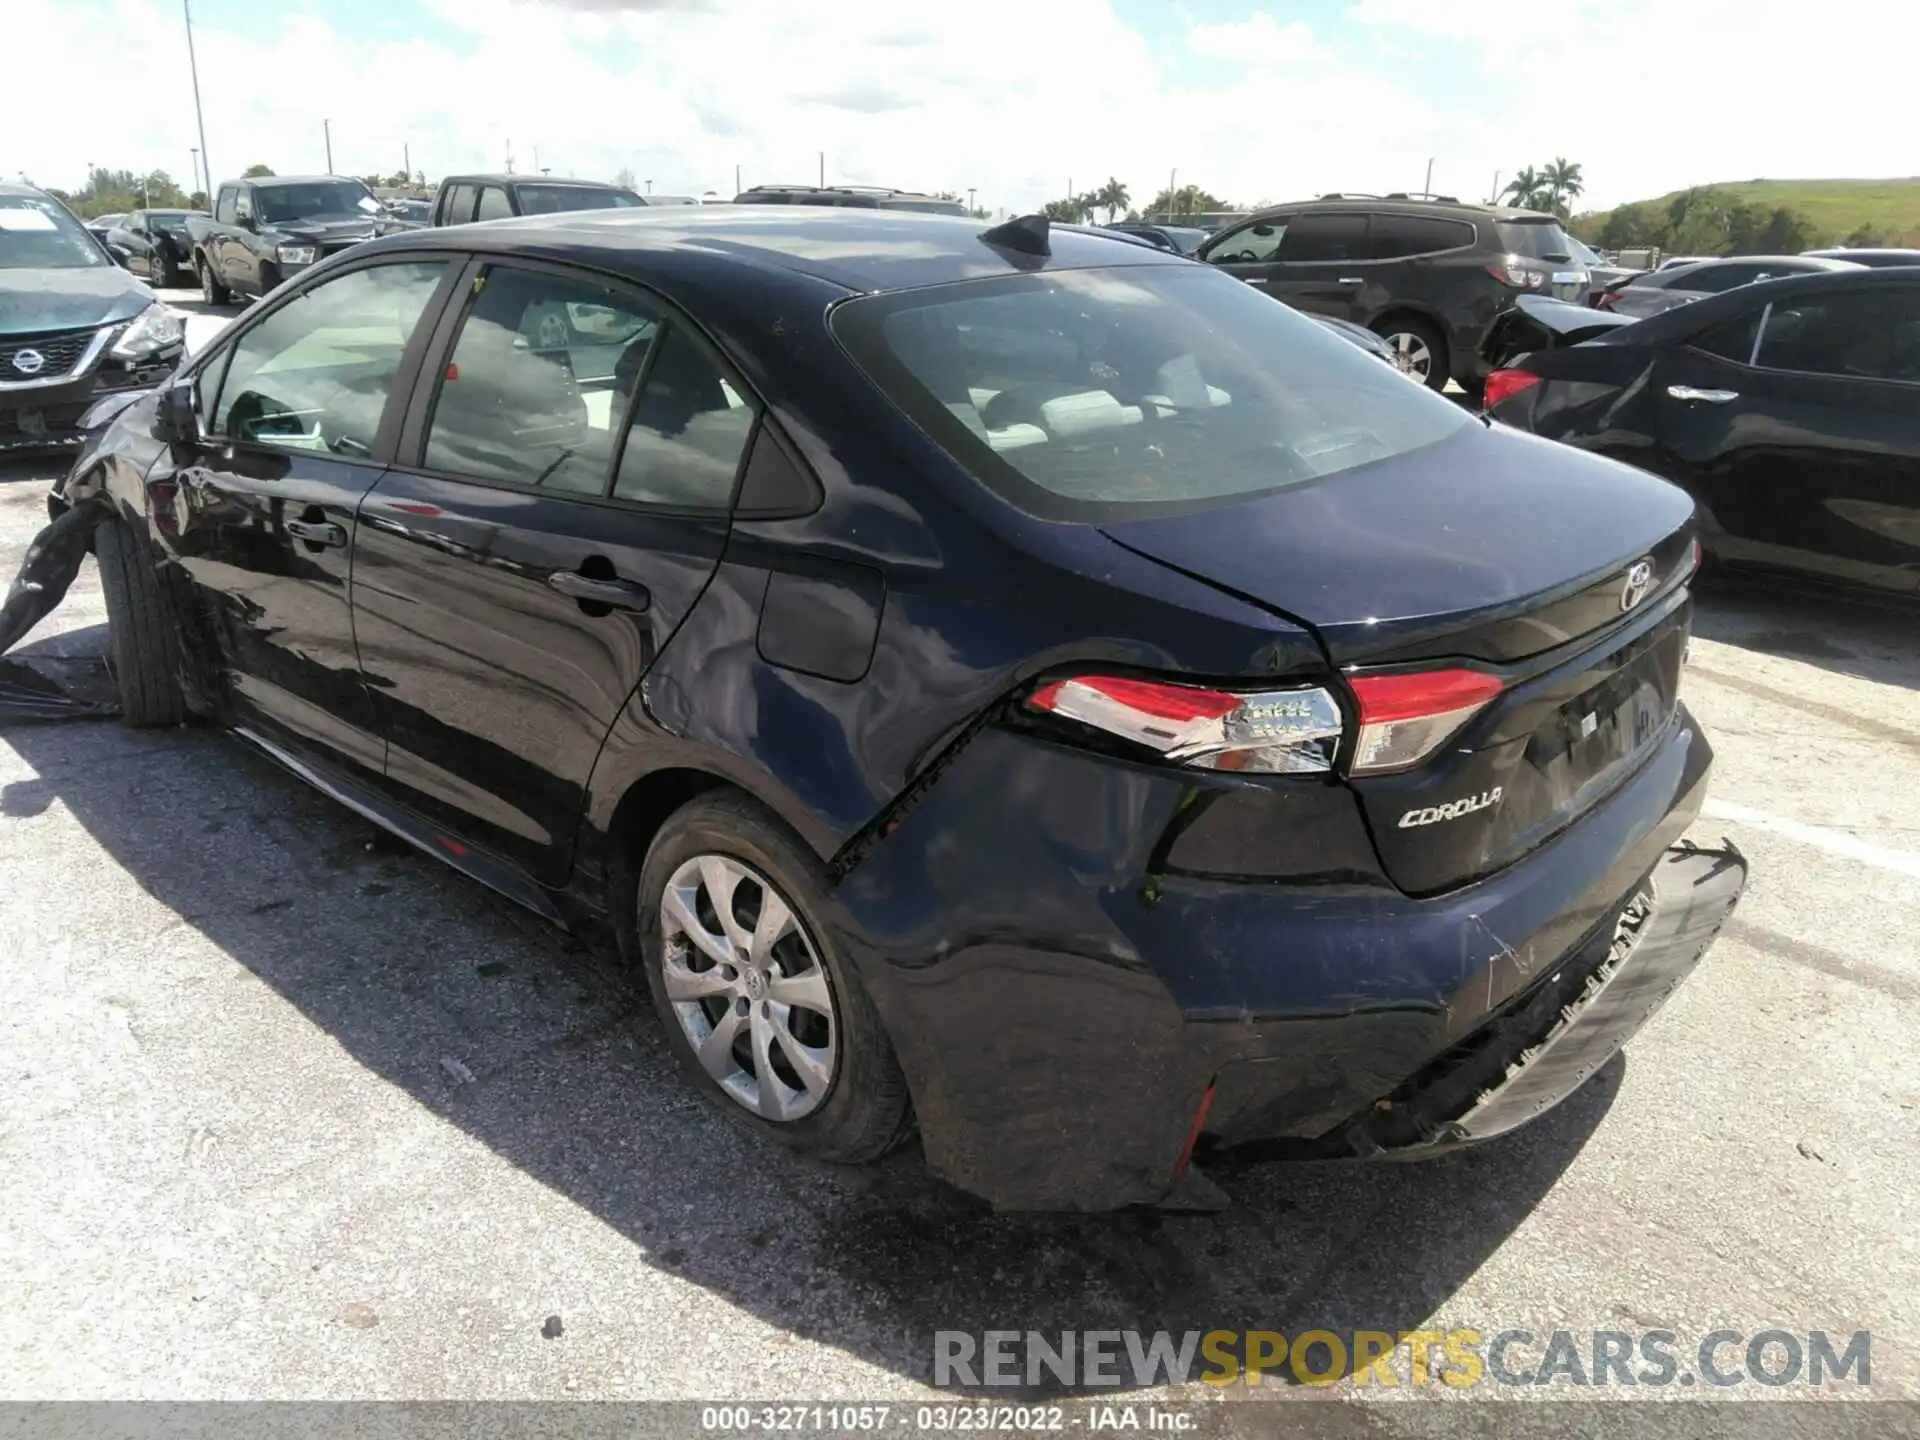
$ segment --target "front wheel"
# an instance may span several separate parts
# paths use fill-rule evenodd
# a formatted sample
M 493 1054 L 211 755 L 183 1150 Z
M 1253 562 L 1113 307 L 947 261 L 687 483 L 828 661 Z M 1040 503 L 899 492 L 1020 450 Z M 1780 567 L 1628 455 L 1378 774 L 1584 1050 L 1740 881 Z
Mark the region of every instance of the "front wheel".
M 1394 363 L 1406 374 L 1437 392 L 1444 391 L 1450 375 L 1447 343 L 1437 328 L 1425 320 L 1411 316 L 1396 316 L 1377 323 L 1373 327 L 1393 352 Z
M 744 796 L 729 794 L 697 798 L 671 817 L 655 839 L 638 874 L 634 936 L 651 994 L 674 1055 L 699 1088 L 736 1123 L 817 1158 L 848 1164 L 874 1160 L 900 1141 L 910 1126 L 905 1081 L 872 1001 L 819 919 L 826 909 L 827 880 L 817 860 L 772 816 Z
M 160 580 L 142 535 L 116 516 L 100 520 L 94 532 L 94 547 L 108 619 L 108 655 L 125 723 L 135 727 L 179 725 L 188 718 L 188 709 L 179 680 L 180 656 L 179 640 Z

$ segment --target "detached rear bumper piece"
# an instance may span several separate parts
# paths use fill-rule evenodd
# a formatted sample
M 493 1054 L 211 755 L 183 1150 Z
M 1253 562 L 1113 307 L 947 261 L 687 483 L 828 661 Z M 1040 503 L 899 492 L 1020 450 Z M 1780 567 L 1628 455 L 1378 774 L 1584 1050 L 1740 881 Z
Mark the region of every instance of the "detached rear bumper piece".
M 1738 902 L 1746 884 L 1747 862 L 1729 843 L 1715 850 L 1682 845 L 1669 850 L 1617 920 L 1595 967 L 1571 963 L 1453 1054 L 1446 1056 L 1341 1137 L 1352 1153 L 1390 1158 L 1423 1158 L 1491 1139 L 1529 1122 L 1571 1095 L 1622 1048 L 1696 967 Z

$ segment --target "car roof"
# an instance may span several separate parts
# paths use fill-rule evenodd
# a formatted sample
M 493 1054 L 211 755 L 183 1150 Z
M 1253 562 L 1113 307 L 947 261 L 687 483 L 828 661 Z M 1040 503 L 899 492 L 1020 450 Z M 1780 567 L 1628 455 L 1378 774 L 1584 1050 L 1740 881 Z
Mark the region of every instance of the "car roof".
M 625 187 L 610 183 L 586 179 L 540 175 L 496 173 L 463 173 L 444 177 L 441 184 L 477 182 L 494 183 L 503 185 L 532 184 L 589 188 L 632 193 Z
M 1756 302 L 1780 303 L 1803 295 L 1882 287 L 1891 282 L 1920 285 L 1920 266 L 1873 268 L 1849 264 L 1831 269 L 1823 268 L 1766 279 L 1723 292 L 1671 309 L 1608 332 L 1607 340 L 1617 343 L 1655 343 L 1690 334 L 1747 309 Z
M 0 196 L 50 198 L 47 192 L 36 186 L 23 184 L 0 182 Z
M 1129 237 L 1068 225 L 1050 226 L 1050 255 L 1038 256 L 988 244 L 983 237 L 992 226 L 967 217 L 853 208 L 733 205 L 705 205 L 576 212 L 504 219 L 459 227 L 456 243 L 462 248 L 571 261 L 618 272 L 622 256 L 673 256 L 679 270 L 770 269 L 819 278 L 855 294 L 908 289 L 973 278 L 1122 265 L 1191 265 L 1192 261 Z M 448 247 L 449 232 L 427 230 L 371 242 L 383 248 Z
M 1454 199 L 1420 199 L 1397 197 L 1371 197 L 1352 194 L 1325 196 L 1263 206 L 1247 218 L 1256 220 L 1278 212 L 1311 209 L 1367 213 L 1387 212 L 1410 215 L 1457 213 L 1524 223 L 1561 223 L 1557 215 L 1522 208 Z
M 1827 257 L 1802 254 L 1793 256 L 1781 255 L 1745 255 L 1714 257 L 1700 260 L 1688 268 L 1699 269 L 1735 264 L 1792 265 L 1821 270 L 1850 270 L 1859 267 L 1853 262 Z
M 331 183 L 347 182 L 362 183 L 356 177 L 336 174 L 277 175 L 242 177 L 236 180 L 220 182 L 224 184 L 246 183 L 257 185 Z

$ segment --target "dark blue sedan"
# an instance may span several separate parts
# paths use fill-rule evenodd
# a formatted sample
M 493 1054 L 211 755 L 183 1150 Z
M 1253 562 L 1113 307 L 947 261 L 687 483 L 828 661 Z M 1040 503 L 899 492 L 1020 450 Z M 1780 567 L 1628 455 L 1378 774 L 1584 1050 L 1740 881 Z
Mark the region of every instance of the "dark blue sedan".
M 1004 1207 L 1112 1207 L 1200 1184 L 1191 1158 L 1234 1144 L 1296 1155 L 1430 1154 L 1506 1131 L 1563 1098 L 1617 1049 L 1698 960 L 1742 889 L 1743 861 L 1679 843 L 1702 804 L 1711 750 L 1678 696 L 1697 554 L 1693 505 L 1677 488 L 1615 463 L 1489 425 L 1228 275 L 1112 236 L 913 214 L 720 207 L 569 214 L 387 236 L 305 271 L 237 321 L 163 389 L 99 425 L 60 498 L 95 508 L 115 667 L 130 721 L 218 723 L 372 820 L 561 925 L 610 938 L 644 981 L 689 1080 L 751 1129 L 832 1161 L 872 1160 L 917 1127 L 936 1172 Z

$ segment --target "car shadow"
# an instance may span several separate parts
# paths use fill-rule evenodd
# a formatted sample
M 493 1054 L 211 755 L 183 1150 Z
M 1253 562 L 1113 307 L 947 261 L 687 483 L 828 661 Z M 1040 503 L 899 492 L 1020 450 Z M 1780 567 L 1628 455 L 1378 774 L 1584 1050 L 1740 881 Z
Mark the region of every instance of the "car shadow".
M 1225 1213 L 1001 1214 L 929 1177 L 915 1145 L 862 1172 L 800 1160 L 733 1127 L 678 1077 L 660 1032 L 632 986 L 566 936 L 383 835 L 227 737 L 201 729 L 135 732 L 109 721 L 4 730 L 36 777 L 0 787 L 0 815 L 37 816 L 58 803 L 142 889 L 282 997 L 369 1071 L 625 1237 L 647 1261 L 788 1332 L 922 1382 L 933 1381 L 934 1332 L 1101 1330 L 1186 1331 L 1415 1330 L 1488 1260 L 1550 1190 L 1608 1111 L 1625 1069 L 1618 1058 L 1578 1094 L 1523 1132 L 1444 1159 L 1409 1165 L 1222 1163 L 1210 1172 L 1235 1202 Z M 58 637 L 67 656 L 103 639 L 99 627 Z
M 1804 662 L 1840 675 L 1920 690 L 1920 605 L 1857 599 L 1822 592 L 1788 591 L 1751 581 L 1710 576 L 1698 593 L 1693 632 L 1697 637 L 1776 657 Z

